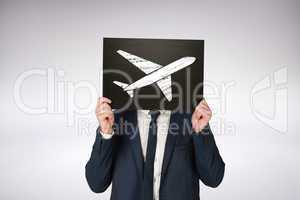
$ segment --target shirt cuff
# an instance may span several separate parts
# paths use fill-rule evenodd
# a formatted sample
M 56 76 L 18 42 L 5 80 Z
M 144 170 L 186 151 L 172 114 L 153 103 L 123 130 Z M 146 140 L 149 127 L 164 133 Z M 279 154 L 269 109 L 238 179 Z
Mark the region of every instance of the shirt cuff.
M 194 132 L 195 135 L 201 135 L 206 136 L 207 135 L 211 135 L 211 130 L 210 129 L 209 122 L 201 131 L 197 133 L 198 132 Z
M 103 133 L 99 128 L 99 133 L 100 133 L 103 139 L 107 140 L 111 139 L 114 134 L 114 130 L 111 134 Z

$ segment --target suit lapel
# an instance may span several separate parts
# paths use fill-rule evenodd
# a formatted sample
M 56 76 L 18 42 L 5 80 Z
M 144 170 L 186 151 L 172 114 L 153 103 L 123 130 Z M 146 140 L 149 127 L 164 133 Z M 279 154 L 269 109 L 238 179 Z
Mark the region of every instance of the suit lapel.
M 139 130 L 137 120 L 137 111 L 129 111 L 127 117 L 125 117 L 125 119 L 128 123 L 129 129 L 128 133 L 127 133 L 130 144 L 134 159 L 136 163 L 137 168 L 141 178 L 143 177 L 143 167 L 144 161 L 142 153 L 141 143 Z
M 172 124 L 177 123 L 176 127 L 177 126 L 180 124 L 177 121 L 177 117 L 179 116 L 176 117 L 175 113 L 171 113 L 170 122 L 169 126 L 168 131 L 167 139 L 165 149 L 163 161 L 162 171 L 162 175 L 164 178 L 164 174 L 165 175 L 170 161 L 174 150 L 174 148 L 176 141 L 178 133 L 178 129 L 177 131 L 173 129 L 173 132 L 172 129 Z

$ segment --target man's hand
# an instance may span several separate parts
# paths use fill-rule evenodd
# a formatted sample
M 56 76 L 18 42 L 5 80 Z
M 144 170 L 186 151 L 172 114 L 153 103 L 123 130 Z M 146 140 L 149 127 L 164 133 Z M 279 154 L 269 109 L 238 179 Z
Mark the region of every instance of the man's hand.
M 195 132 L 197 133 L 201 132 L 203 128 L 207 125 L 210 119 L 211 119 L 212 113 L 208 105 L 204 99 L 197 105 L 197 106 L 192 116 L 192 126 Z
M 112 111 L 111 106 L 109 105 L 111 102 L 111 100 L 105 97 L 100 97 L 98 100 L 95 112 L 97 119 L 98 120 L 101 132 L 105 134 L 112 134 L 113 130 L 114 119 L 114 115 Z

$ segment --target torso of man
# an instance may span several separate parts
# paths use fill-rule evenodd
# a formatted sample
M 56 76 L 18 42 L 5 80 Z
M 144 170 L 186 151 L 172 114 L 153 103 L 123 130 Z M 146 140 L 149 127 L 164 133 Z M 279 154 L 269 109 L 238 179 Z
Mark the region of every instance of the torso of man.
M 165 147 L 168 131 L 170 121 L 171 111 L 167 110 L 160 110 L 160 114 L 157 119 L 157 143 L 156 147 L 154 164 L 153 191 L 153 196 L 155 200 L 159 200 L 159 192 L 161 176 Z M 150 126 L 151 117 L 149 114 L 149 110 L 137 110 L 137 115 L 138 125 L 140 136 L 142 151 L 144 159 L 144 161 L 146 160 L 147 144 L 148 140 L 149 124 Z M 104 139 L 110 139 L 112 135 L 105 134 L 101 133 Z

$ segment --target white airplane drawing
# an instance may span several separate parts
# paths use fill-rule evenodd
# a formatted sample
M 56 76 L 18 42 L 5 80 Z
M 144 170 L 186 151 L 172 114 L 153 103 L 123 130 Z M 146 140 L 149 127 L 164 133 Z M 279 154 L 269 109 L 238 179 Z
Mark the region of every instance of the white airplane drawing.
M 171 74 L 172 74 L 182 69 L 187 67 L 196 61 L 196 57 L 184 57 L 177 60 L 165 66 L 163 66 L 139 57 L 126 52 L 122 50 L 118 50 L 117 53 L 119 54 L 146 74 L 147 75 L 131 84 L 128 84 L 117 81 L 112 82 L 117 85 L 127 92 L 130 97 L 133 97 L 133 90 L 144 87 L 154 83 L 156 83 L 168 101 L 172 101 Z

